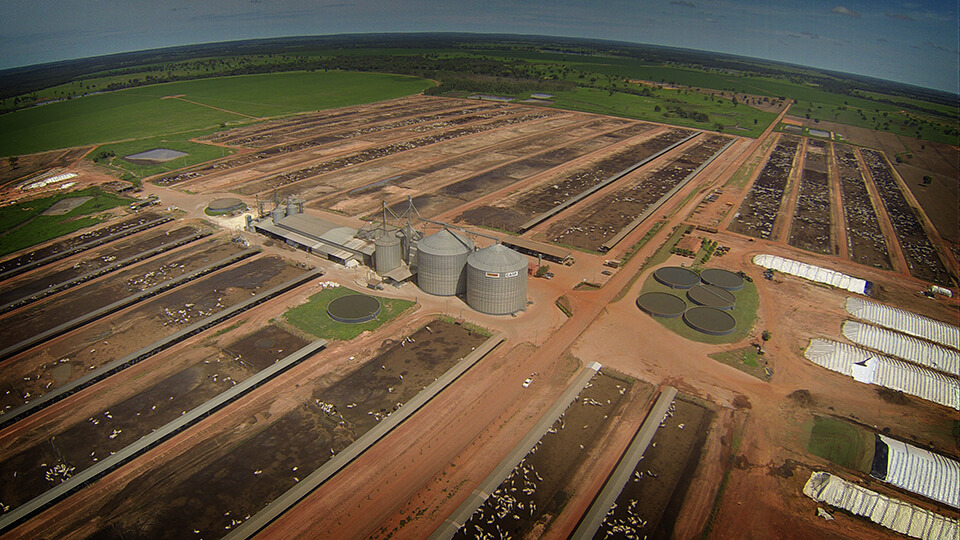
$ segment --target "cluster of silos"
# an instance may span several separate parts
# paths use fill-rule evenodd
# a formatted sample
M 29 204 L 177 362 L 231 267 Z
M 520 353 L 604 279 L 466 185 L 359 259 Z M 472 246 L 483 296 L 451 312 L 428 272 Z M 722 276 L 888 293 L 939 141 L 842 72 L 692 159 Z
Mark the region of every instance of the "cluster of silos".
M 466 288 L 467 293 L 466 297 L 468 305 L 479 312 L 496 315 L 511 314 L 525 309 L 526 305 L 527 270 L 528 264 L 525 256 L 501 244 L 497 243 L 489 247 L 473 252 L 468 256 L 466 272 L 467 279 Z
M 474 242 L 468 238 L 444 228 L 437 233 L 426 237 L 416 243 L 418 286 L 427 293 L 442 296 L 451 296 L 465 293 L 467 304 L 472 308 L 483 313 L 497 315 L 515 313 L 526 308 L 527 264 L 525 256 L 499 243 L 476 251 Z
M 417 280 L 419 287 L 424 291 L 430 294 L 442 296 L 450 296 L 464 293 L 466 289 L 466 266 L 468 256 L 474 251 L 475 245 L 473 241 L 459 234 L 452 232 L 447 229 L 443 229 L 436 233 L 425 237 L 416 244 Z
M 381 276 L 399 267 L 404 263 L 414 267 L 417 263 L 416 256 L 418 250 L 417 245 L 423 237 L 421 232 L 408 224 L 400 229 L 389 227 L 379 228 L 375 230 L 368 230 L 367 234 L 374 239 L 375 251 L 375 264 L 376 272 Z
M 297 214 L 303 212 L 303 202 L 295 198 L 293 198 L 278 204 L 271 212 L 271 217 L 274 223 L 276 224 L 285 217 Z

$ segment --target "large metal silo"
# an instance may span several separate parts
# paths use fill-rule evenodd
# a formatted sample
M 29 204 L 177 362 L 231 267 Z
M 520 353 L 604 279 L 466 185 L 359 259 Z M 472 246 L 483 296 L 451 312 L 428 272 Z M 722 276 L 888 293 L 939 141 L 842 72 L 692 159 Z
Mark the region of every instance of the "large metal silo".
M 418 285 L 424 291 L 430 294 L 448 296 L 464 293 L 466 289 L 466 279 L 465 268 L 468 255 L 473 252 L 474 242 L 468 238 L 445 229 L 427 237 L 417 242 L 417 251 Z
M 482 313 L 497 315 L 509 314 L 525 309 L 526 305 L 527 271 L 528 263 L 525 256 L 500 244 L 496 244 L 472 253 L 467 260 L 467 302 L 470 307 Z
M 377 274 L 382 275 L 393 270 L 401 265 L 401 241 L 398 237 L 395 231 L 388 231 L 375 240 L 375 264 Z

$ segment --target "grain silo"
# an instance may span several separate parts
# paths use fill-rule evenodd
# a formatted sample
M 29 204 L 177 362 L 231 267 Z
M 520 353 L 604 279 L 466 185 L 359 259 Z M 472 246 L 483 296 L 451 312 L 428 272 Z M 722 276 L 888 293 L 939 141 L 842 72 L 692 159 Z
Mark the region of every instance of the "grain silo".
M 527 271 L 528 263 L 526 257 L 517 252 L 499 243 L 472 253 L 467 260 L 467 302 L 470 307 L 482 313 L 497 315 L 509 314 L 525 309 L 526 305 Z
M 375 247 L 375 260 L 376 272 L 381 276 L 393 270 L 401 265 L 401 241 L 397 234 L 397 231 L 391 230 L 387 230 L 374 241 Z
M 444 229 L 436 233 L 428 236 L 417 242 L 417 251 L 418 285 L 425 292 L 436 295 L 445 296 L 450 296 L 463 293 L 466 289 L 466 275 L 465 268 L 468 255 L 473 252 L 475 242 L 465 237 Z

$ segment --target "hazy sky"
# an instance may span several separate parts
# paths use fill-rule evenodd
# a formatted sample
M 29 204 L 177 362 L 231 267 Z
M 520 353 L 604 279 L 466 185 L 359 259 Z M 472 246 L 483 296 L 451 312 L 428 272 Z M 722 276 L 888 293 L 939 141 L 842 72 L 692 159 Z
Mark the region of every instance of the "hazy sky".
M 533 34 L 599 38 L 731 53 L 878 77 L 954 92 L 960 91 L 960 61 L 958 0 L 909 2 L 887 0 L 855 1 L 784 0 L 780 1 L 668 0 L 647 1 L 605 0 L 585 1 L 563 0 L 404 0 L 384 1 L 231 0 L 0 0 L 0 69 L 50 61 L 169 46 L 262 37 L 368 32 L 415 32 L 448 31 Z

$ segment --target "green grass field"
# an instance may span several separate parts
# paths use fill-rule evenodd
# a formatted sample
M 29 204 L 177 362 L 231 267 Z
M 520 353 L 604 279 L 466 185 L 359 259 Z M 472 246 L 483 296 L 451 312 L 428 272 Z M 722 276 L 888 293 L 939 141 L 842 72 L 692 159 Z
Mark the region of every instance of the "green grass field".
M 337 322 L 330 318 L 326 310 L 330 302 L 339 297 L 352 294 L 361 294 L 344 287 L 326 289 L 310 297 L 306 303 L 287 311 L 283 316 L 286 321 L 299 329 L 318 337 L 330 340 L 351 340 L 365 331 L 371 331 L 375 329 L 416 305 L 414 302 L 403 300 L 378 297 L 381 303 L 381 314 L 375 319 L 361 324 L 346 324 Z
M 253 122 L 247 115 L 257 117 L 279 116 L 308 111 L 379 101 L 417 93 L 431 86 L 432 82 L 414 77 L 372 73 L 318 72 L 290 72 L 273 74 L 226 77 L 162 84 L 94 95 L 13 112 L 0 116 L 0 157 L 38 152 L 61 148 L 175 135 L 195 130 L 215 128 L 226 122 Z M 203 105 L 162 97 L 182 94 L 187 99 Z M 231 112 L 209 108 L 218 107 Z
M 151 137 L 127 142 L 103 144 L 87 155 L 87 160 L 94 160 L 99 154 L 113 152 L 115 157 L 98 161 L 102 165 L 107 165 L 115 169 L 126 172 L 137 178 L 143 178 L 194 165 L 234 154 L 234 150 L 218 146 L 193 142 L 189 140 L 205 135 L 213 131 L 208 129 L 155 137 Z M 132 163 L 122 158 L 126 156 L 156 148 L 164 148 L 184 152 L 189 155 L 167 162 L 153 165 L 144 165 Z
M 559 108 L 638 119 L 709 130 L 716 130 L 716 124 L 722 124 L 724 132 L 756 138 L 777 116 L 772 113 L 767 113 L 743 104 L 735 105 L 731 100 L 711 98 L 705 94 L 692 92 L 686 93 L 667 90 L 657 90 L 654 98 L 619 92 L 609 92 L 601 89 L 580 87 L 572 91 L 558 92 L 555 96 L 555 106 Z M 709 121 L 698 122 L 688 118 L 683 118 L 669 111 L 669 106 L 677 106 L 688 112 L 707 114 Z
M 736 307 L 730 313 L 737 322 L 737 328 L 730 334 L 723 336 L 715 336 L 702 333 L 691 328 L 683 321 L 682 317 L 670 318 L 654 317 L 655 320 L 666 328 L 688 340 L 712 344 L 732 343 L 747 338 L 756 320 L 759 298 L 755 284 L 751 282 L 746 282 L 741 290 L 734 292 L 736 299 Z M 640 293 L 655 292 L 664 292 L 680 296 L 690 308 L 695 305 L 686 298 L 685 291 L 669 288 L 657 282 L 651 274 L 644 283 Z M 642 312 L 642 316 L 650 316 Z
M 8 254 L 99 223 L 103 220 L 91 215 L 109 209 L 128 204 L 132 199 L 105 192 L 95 187 L 18 203 L 0 208 L 0 257 Z M 64 215 L 39 215 L 58 201 L 67 198 L 87 196 L 94 197 Z
M 810 431 L 810 436 L 807 446 L 809 452 L 844 467 L 866 474 L 870 473 L 875 450 L 875 438 L 874 434 L 862 428 L 834 418 L 818 416 L 814 418 Z
M 957 145 L 960 140 L 956 135 L 951 135 L 948 130 L 956 127 L 956 121 L 918 113 L 907 113 L 892 105 L 869 102 L 860 107 L 814 102 L 802 101 L 791 106 L 789 114 L 800 117 L 816 120 L 833 122 L 937 142 L 953 145 Z
M 738 349 L 711 354 L 708 356 L 720 362 L 731 366 L 761 380 L 769 382 L 765 369 L 766 363 L 766 359 L 759 355 L 756 347 L 749 346 Z

